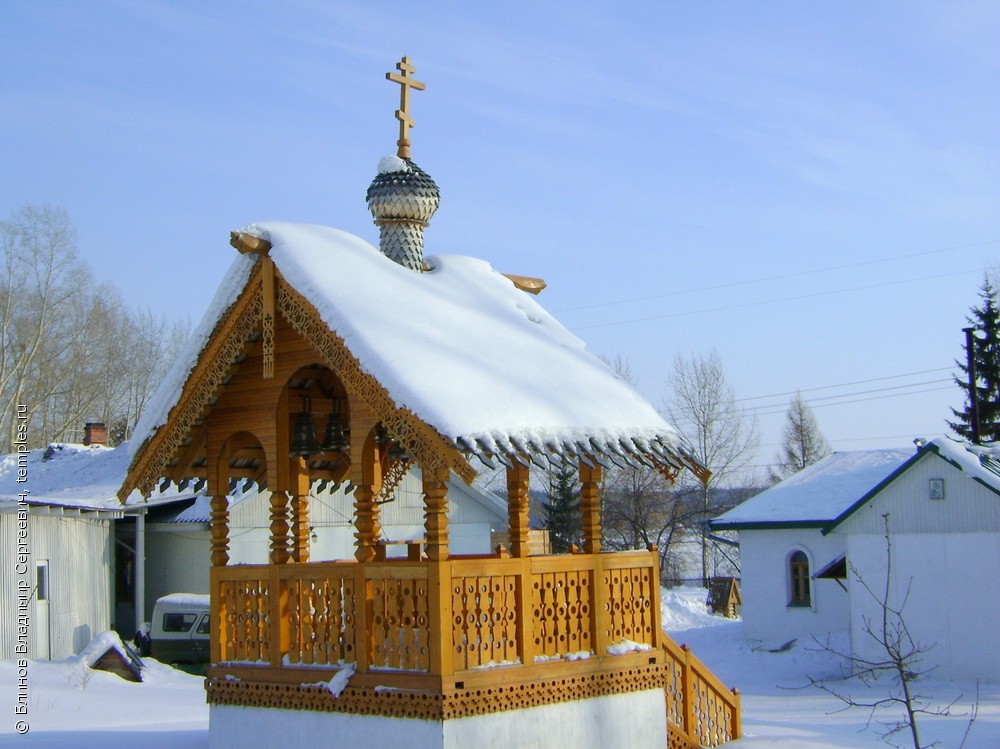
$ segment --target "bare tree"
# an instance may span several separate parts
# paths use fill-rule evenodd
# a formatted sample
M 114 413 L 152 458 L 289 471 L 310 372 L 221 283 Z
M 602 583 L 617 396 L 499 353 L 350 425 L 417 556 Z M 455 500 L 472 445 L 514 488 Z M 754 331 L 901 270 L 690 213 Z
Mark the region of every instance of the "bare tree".
M 619 550 L 648 548 L 651 543 L 657 547 L 660 557 L 660 574 L 663 579 L 681 577 L 678 547 L 693 530 L 697 530 L 702 513 L 697 504 L 692 502 L 689 493 L 676 490 L 662 474 L 650 468 L 641 466 L 609 469 L 604 485 L 604 512 L 603 516 L 604 542 L 609 549 Z
M 683 492 L 678 492 L 664 474 L 648 466 L 616 467 L 605 470 L 602 491 L 602 512 L 603 542 L 610 550 L 645 549 L 651 544 L 655 544 L 659 551 L 661 577 L 677 577 L 676 562 L 678 543 L 684 539 L 700 514 L 697 507 L 692 508 L 689 496 Z M 612 359 L 604 358 L 605 363 L 621 378 L 636 388 L 637 380 L 627 359 L 619 355 Z
M 172 325 L 147 313 L 130 313 L 118 290 L 110 284 L 96 285 L 86 264 L 77 256 L 76 237 L 65 212 L 59 208 L 25 206 L 7 221 L 0 223 L 0 401 L 0 452 L 10 451 L 15 435 L 17 406 L 22 406 L 29 421 L 30 447 L 73 437 L 86 420 L 104 421 L 118 440 L 126 438 L 170 359 L 186 335 L 187 323 Z
M 758 441 L 755 415 L 749 416 L 737 406 L 733 390 L 727 383 L 718 353 L 714 349 L 706 356 L 675 356 L 669 380 L 673 393 L 667 408 L 669 418 L 689 444 L 696 458 L 712 472 L 708 482 L 689 486 L 690 491 L 697 495 L 702 515 L 701 539 L 703 584 L 707 586 L 710 574 L 709 539 L 704 523 L 712 514 L 712 489 L 733 484 L 736 479 L 746 481 L 745 470 L 756 452 Z
M 820 431 L 815 415 L 802 398 L 801 393 L 797 393 L 790 402 L 786 415 L 782 453 L 778 460 L 777 469 L 770 471 L 772 482 L 776 482 L 791 475 L 820 460 L 831 452 L 830 447 Z
M 90 283 L 89 272 L 77 257 L 75 234 L 64 211 L 56 208 L 28 206 L 15 213 L 9 222 L 0 224 L 3 258 L 0 324 L 0 420 L 3 438 L 0 449 L 8 450 L 14 439 L 15 409 L 20 404 L 32 424 L 46 432 L 51 418 L 48 407 L 51 397 L 63 389 L 67 370 L 61 364 L 66 354 L 86 328 L 78 322 L 87 317 L 86 304 L 82 300 Z

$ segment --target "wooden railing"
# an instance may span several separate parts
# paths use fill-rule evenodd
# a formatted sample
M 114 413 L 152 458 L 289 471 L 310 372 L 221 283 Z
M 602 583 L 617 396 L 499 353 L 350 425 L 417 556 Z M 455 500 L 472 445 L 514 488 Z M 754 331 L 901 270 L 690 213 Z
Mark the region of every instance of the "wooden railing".
M 649 649 L 658 646 L 659 617 L 655 555 L 645 551 L 612 554 L 511 558 L 458 558 L 440 562 L 402 560 L 370 563 L 337 562 L 273 565 L 240 565 L 213 568 L 218 627 L 213 660 L 279 666 L 357 663 L 358 670 L 381 669 L 447 673 L 505 663 L 527 664 L 586 654 L 607 656 L 609 646 L 629 643 Z M 430 659 L 436 647 L 448 653 L 451 662 L 435 668 Z M 434 580 L 441 579 L 443 591 L 432 592 Z
M 446 561 L 408 560 L 229 566 L 212 568 L 213 604 L 213 663 L 269 667 L 283 672 L 302 667 L 354 664 L 358 673 L 390 671 L 444 677 L 498 665 L 532 665 L 577 658 L 606 657 L 619 651 L 663 649 L 667 664 L 666 707 L 673 737 L 678 731 L 693 745 L 709 747 L 740 736 L 739 695 L 726 689 L 686 647 L 680 647 L 660 630 L 658 554 L 654 551 L 526 557 L 454 557 Z
M 662 641 L 670 673 L 666 687 L 667 717 L 672 729 L 680 732 L 692 747 L 714 747 L 742 736 L 740 696 L 738 690 L 728 690 L 717 678 L 690 650 L 687 645 L 679 646 L 669 636 L 664 635 Z

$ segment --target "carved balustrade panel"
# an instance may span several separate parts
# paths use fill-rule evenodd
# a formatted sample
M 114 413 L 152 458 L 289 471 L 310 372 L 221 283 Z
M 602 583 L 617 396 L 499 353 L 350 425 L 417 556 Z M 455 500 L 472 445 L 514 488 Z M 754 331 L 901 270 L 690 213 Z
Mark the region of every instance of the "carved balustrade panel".
M 319 576 L 312 573 L 291 577 L 288 582 L 289 608 L 289 642 L 288 663 L 310 665 L 314 664 L 327 665 L 354 661 L 354 610 L 355 605 L 354 580 L 352 575 L 327 575 Z
M 625 640 L 655 646 L 657 639 L 654 630 L 653 604 L 659 600 L 653 588 L 653 575 L 650 567 L 634 567 L 619 569 L 606 569 L 601 574 L 602 587 L 601 597 L 608 612 L 609 630 L 606 634 L 608 643 L 620 643 Z
M 270 619 L 271 595 L 269 580 L 259 579 L 236 579 L 220 581 L 219 595 L 225 616 L 222 626 L 222 633 L 224 660 L 255 663 L 270 661 L 271 624 Z
M 678 659 L 669 651 L 666 663 L 667 669 L 667 677 L 665 687 L 667 719 L 677 726 L 684 726 L 684 691 L 683 684 L 684 662 Z
M 429 624 L 428 601 L 428 585 L 424 568 L 424 578 L 371 578 L 367 580 L 371 594 L 371 612 L 369 620 L 369 629 L 371 633 L 372 664 L 373 668 L 425 671 L 429 669 L 429 643 L 431 635 Z
M 562 656 L 583 652 L 592 652 L 591 621 L 593 609 L 590 569 L 535 573 L 532 577 L 531 593 L 534 636 L 538 655 L 544 657 Z
M 461 670 L 495 664 L 519 662 L 516 633 L 517 617 L 516 599 L 519 577 L 515 574 L 478 575 L 454 576 L 452 580 L 452 610 L 453 616 L 452 639 L 454 666 L 456 670 Z
M 714 747 L 732 739 L 734 735 L 733 724 L 732 694 L 720 692 L 696 670 L 693 681 L 693 709 L 697 726 L 698 738 L 703 747 Z

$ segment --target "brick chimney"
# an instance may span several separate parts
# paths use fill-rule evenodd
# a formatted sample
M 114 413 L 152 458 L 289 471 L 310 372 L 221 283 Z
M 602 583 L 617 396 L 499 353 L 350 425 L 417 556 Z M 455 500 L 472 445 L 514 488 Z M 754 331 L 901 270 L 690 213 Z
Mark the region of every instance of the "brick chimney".
M 101 422 L 87 422 L 84 428 L 84 436 L 83 443 L 85 446 L 98 445 L 106 446 L 108 441 L 107 429 L 105 424 Z

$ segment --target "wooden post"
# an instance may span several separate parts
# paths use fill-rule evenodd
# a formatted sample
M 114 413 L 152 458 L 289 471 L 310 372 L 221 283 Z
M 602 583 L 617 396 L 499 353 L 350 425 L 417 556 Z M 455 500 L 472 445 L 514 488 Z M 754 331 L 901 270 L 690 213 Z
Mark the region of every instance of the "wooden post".
M 422 466 L 425 513 L 426 554 L 429 560 L 440 561 L 448 559 L 449 555 L 448 509 L 446 483 L 449 476 L 449 468 L 427 468 Z
M 529 556 L 529 531 L 530 527 L 529 512 L 529 472 L 527 466 L 512 458 L 513 465 L 506 470 L 508 505 L 509 541 L 511 555 L 516 558 Z
M 281 575 L 282 569 L 273 562 L 268 568 L 268 572 L 270 596 L 270 659 L 272 668 L 281 668 L 283 663 L 283 656 L 289 651 L 290 637 L 289 604 L 288 581 L 285 576 Z
M 209 569 L 210 575 L 210 662 L 214 665 L 222 662 L 228 654 L 223 652 L 223 634 L 228 613 L 221 595 L 219 575 L 220 570 L 214 566 Z
M 614 644 L 612 641 L 611 608 L 615 603 L 614 596 L 610 583 L 610 577 L 604 566 L 604 557 L 598 554 L 584 556 L 591 566 L 591 603 L 592 641 L 595 654 L 600 658 L 608 655 L 608 646 Z
M 356 546 L 355 557 L 360 563 L 371 562 L 376 559 L 376 544 L 381 532 L 379 517 L 379 508 L 374 502 L 375 492 L 370 484 L 363 484 L 355 488 L 355 529 Z
M 373 631 L 370 625 L 371 619 L 372 598 L 367 580 L 365 564 L 359 562 L 354 568 L 354 646 L 356 669 L 359 674 L 368 672 L 371 662 L 373 650 Z
M 352 444 L 352 452 L 361 456 L 360 464 L 352 466 L 357 479 L 354 495 L 356 552 L 355 557 L 360 563 L 371 562 L 376 559 L 376 544 L 381 535 L 380 516 L 380 508 L 374 501 L 382 483 L 381 448 L 374 443 L 372 432 L 373 424 L 365 421 L 365 431 L 356 447 Z M 352 418 L 352 442 L 355 438 L 353 432 L 356 427 Z
M 447 490 L 448 469 L 439 467 L 430 468 L 422 466 L 425 515 L 426 552 L 428 561 L 429 662 L 431 675 L 446 676 L 453 674 L 451 566 L 448 543 Z
M 650 543 L 647 548 L 652 557 L 651 562 L 652 567 L 651 574 L 651 626 L 652 627 L 650 644 L 655 648 L 659 648 L 662 638 L 660 599 L 661 590 L 659 572 L 659 554 L 657 545 Z
M 214 494 L 210 502 L 211 512 L 210 532 L 211 538 L 211 565 L 216 566 L 226 566 L 229 560 L 228 546 L 229 522 L 228 499 L 225 494 Z
M 739 689 L 734 688 L 731 690 L 734 697 L 733 715 L 731 724 L 732 728 L 732 735 L 730 739 L 734 740 L 742 737 L 741 695 Z
M 302 563 L 308 562 L 310 554 L 309 499 L 310 482 L 305 459 L 297 457 L 291 460 L 290 470 L 291 478 L 292 510 L 292 546 L 291 553 L 292 561 Z
M 207 472 L 207 489 L 212 498 L 210 505 L 212 510 L 210 527 L 211 541 L 210 598 L 210 659 L 212 664 L 219 664 L 230 655 L 224 650 L 224 634 L 228 612 L 221 595 L 220 568 L 228 563 L 228 527 L 229 523 L 227 491 L 228 483 L 222 469 L 222 442 L 217 435 L 210 433 L 206 442 Z
M 533 666 L 538 651 L 534 636 L 534 621 L 532 605 L 532 586 L 533 582 L 531 564 L 531 559 L 527 555 L 521 557 L 517 583 L 515 605 L 515 635 L 517 643 L 517 651 L 523 665 Z
M 270 564 L 285 564 L 289 558 L 289 534 L 288 511 L 288 497 L 286 493 L 281 491 L 272 491 L 270 497 Z
M 602 534 L 600 500 L 600 484 L 602 472 L 599 466 L 592 467 L 581 461 L 580 466 L 581 494 L 581 503 L 584 553 L 591 554 L 598 554 L 601 550 L 601 538 Z
M 694 673 L 691 664 L 691 655 L 689 646 L 685 644 L 680 647 L 684 653 L 684 661 L 682 674 L 683 718 L 683 728 L 689 739 L 701 742 L 697 739 L 699 735 L 695 711 L 695 698 Z

